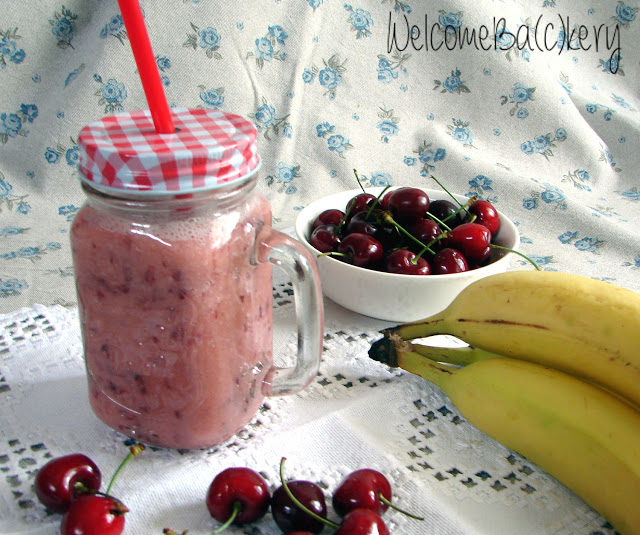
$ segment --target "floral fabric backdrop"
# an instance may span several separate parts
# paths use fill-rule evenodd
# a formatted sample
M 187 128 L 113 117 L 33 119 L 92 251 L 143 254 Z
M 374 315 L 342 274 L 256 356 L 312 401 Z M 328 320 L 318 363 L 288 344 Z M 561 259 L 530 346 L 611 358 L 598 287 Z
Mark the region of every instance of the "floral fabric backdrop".
M 290 228 L 300 207 L 323 194 L 357 187 L 352 169 L 356 169 L 365 185 L 415 185 L 437 189 L 432 174 L 453 191 L 487 198 L 519 224 L 524 250 L 545 269 L 582 273 L 640 291 L 640 7 L 636 0 L 484 0 L 480 2 L 407 0 L 264 0 L 225 2 L 210 0 L 142 0 L 142 6 L 169 103 L 173 106 L 215 108 L 247 116 L 257 126 L 263 166 L 258 188 L 270 198 L 277 227 Z M 83 201 L 75 170 L 78 157 L 77 136 L 82 126 L 105 115 L 147 107 L 116 0 L 28 0 L 24 2 L 3 2 L 0 23 L 0 312 L 35 304 L 74 306 L 75 298 L 68 227 Z

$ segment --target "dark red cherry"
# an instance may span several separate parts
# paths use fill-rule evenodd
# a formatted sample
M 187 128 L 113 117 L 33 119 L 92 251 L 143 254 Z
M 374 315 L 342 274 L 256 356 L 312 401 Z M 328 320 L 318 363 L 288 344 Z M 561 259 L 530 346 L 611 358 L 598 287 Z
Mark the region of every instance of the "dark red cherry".
M 452 228 L 458 225 L 462 222 L 460 216 L 456 213 L 459 207 L 451 201 L 444 199 L 440 199 L 431 201 L 428 211 L 431 214 L 441 221 L 445 221 L 448 227 Z
M 345 234 L 358 233 L 367 234 L 374 237 L 380 232 L 380 225 L 375 222 L 372 216 L 368 216 L 369 210 L 365 210 L 354 214 L 346 225 Z
M 47 462 L 37 473 L 34 484 L 34 489 L 39 501 L 51 511 L 60 513 L 66 511 L 74 498 L 78 493 L 76 486 L 81 485 L 86 490 L 98 491 L 101 484 L 101 474 L 96 464 L 88 457 L 82 454 L 76 453 L 55 458 Z
M 430 201 L 428 195 L 422 190 L 412 187 L 402 187 L 395 190 L 393 190 L 389 198 L 388 205 L 393 214 L 402 219 L 416 219 L 423 218 L 429 207 Z
M 369 215 L 369 210 L 355 214 L 349 221 L 343 234 L 345 236 L 352 233 L 358 233 L 370 235 L 380 242 L 384 249 L 391 248 L 398 240 L 398 231 L 392 226 L 384 222 L 381 216 L 382 211 L 375 209 Z
M 317 216 L 312 225 L 312 230 L 319 226 L 324 225 L 331 224 L 336 226 L 341 222 L 345 215 L 341 210 L 335 209 L 327 209 L 322 212 Z
M 69 508 L 62 518 L 60 530 L 60 535 L 119 535 L 123 532 L 125 523 L 125 513 L 129 511 L 120 501 L 110 496 L 94 494 L 84 494 L 77 497 L 71 504 Z
M 452 229 L 450 235 L 446 240 L 447 245 L 458 250 L 464 255 L 466 259 L 475 263 L 480 263 L 488 257 L 491 251 L 490 245 L 491 241 L 491 233 L 488 228 L 483 225 L 476 223 L 464 223 Z
M 435 254 L 431 261 L 432 274 L 440 274 L 461 273 L 469 270 L 469 266 L 467 260 L 461 252 L 452 248 L 443 248 Z
M 341 517 L 356 509 L 368 509 L 381 515 L 388 509 L 388 504 L 381 500 L 381 496 L 389 503 L 393 497 L 390 483 L 384 475 L 378 471 L 364 467 L 349 474 L 333 492 L 332 503 L 335 510 Z
M 316 249 L 322 253 L 336 251 L 340 242 L 340 239 L 337 233 L 337 226 L 330 224 L 320 225 L 313 230 L 309 239 L 309 243 Z
M 317 535 L 323 529 L 324 523 L 314 518 L 306 512 L 297 507 L 288 495 L 283 485 L 273 492 L 271 508 L 274 521 L 283 532 L 294 531 L 307 531 Z M 296 498 L 300 502 L 309 510 L 321 517 L 326 518 L 327 510 L 324 494 L 321 488 L 313 482 L 301 480 L 287 482 L 288 488 Z
M 429 275 L 431 271 L 429 264 L 423 257 L 419 257 L 413 252 L 407 249 L 400 248 L 389 253 L 385 261 L 385 270 L 390 273 L 414 275 Z
M 353 233 L 344 237 L 338 247 L 338 252 L 345 254 L 348 262 L 360 267 L 369 267 L 374 265 L 382 259 L 383 253 L 383 247 L 381 243 L 373 237 L 366 234 L 358 233 Z
M 346 515 L 341 524 L 339 529 L 333 535 L 390 535 L 388 528 L 380 516 L 369 509 L 355 509 Z
M 376 201 L 376 197 L 372 194 L 363 192 L 352 197 L 348 202 L 345 208 L 345 212 L 349 218 L 358 213 L 369 209 Z
M 474 222 L 486 226 L 493 236 L 498 232 L 501 223 L 499 215 L 496 209 L 489 201 L 483 200 L 476 200 L 469 208 L 469 212 L 476 215 Z
M 234 514 L 234 524 L 243 524 L 255 521 L 263 516 L 268 509 L 271 497 L 267 483 L 261 475 L 251 469 L 242 467 L 232 467 L 224 470 L 214 477 L 209 487 L 206 498 L 206 505 L 212 517 L 222 523 L 226 522 Z
M 425 245 L 429 245 L 434 240 L 441 234 L 440 226 L 434 221 L 430 219 L 419 219 L 410 225 L 407 229 L 411 234 Z M 435 244 L 433 244 L 432 249 Z

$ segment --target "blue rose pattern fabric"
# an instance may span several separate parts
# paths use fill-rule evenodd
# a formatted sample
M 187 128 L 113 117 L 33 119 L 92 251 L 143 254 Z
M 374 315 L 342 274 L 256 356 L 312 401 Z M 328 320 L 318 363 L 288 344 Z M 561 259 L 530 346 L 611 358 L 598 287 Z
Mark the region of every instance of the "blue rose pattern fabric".
M 259 188 L 272 202 L 276 226 L 290 228 L 299 209 L 323 194 L 356 187 L 354 168 L 364 186 L 414 185 L 437 189 L 433 175 L 452 191 L 488 199 L 519 224 L 523 249 L 545 269 L 582 273 L 640 291 L 640 60 L 640 3 L 632 0 L 579 1 L 483 2 L 478 6 L 452 1 L 429 3 L 412 0 L 366 0 L 342 3 L 325 0 L 277 0 L 222 2 L 208 0 L 141 1 L 169 105 L 219 109 L 247 116 L 257 127 L 263 164 Z M 42 0 L 35 11 L 27 3 L 9 2 L 0 13 L 0 308 L 5 312 L 36 303 L 74 306 L 75 298 L 68 233 L 70 223 L 84 201 L 76 176 L 78 156 L 77 135 L 82 126 L 105 115 L 147 107 L 116 0 Z M 515 259 L 512 267 L 530 269 L 526 262 Z

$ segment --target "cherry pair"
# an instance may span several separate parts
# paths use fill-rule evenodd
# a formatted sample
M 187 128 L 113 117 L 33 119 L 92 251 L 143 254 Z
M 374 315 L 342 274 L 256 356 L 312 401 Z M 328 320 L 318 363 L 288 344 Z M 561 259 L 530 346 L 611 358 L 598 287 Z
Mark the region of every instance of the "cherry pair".
M 86 455 L 77 453 L 61 456 L 50 460 L 37 472 L 34 484 L 34 490 L 38 499 L 50 512 L 62 514 L 60 531 L 61 535 L 119 535 L 123 532 L 125 523 L 125 513 L 129 512 L 123 502 L 108 494 L 118 472 L 130 459 L 143 451 L 144 445 L 136 444 L 130 448 L 130 452 L 115 472 L 105 493 L 100 492 L 102 476 L 98 466 Z

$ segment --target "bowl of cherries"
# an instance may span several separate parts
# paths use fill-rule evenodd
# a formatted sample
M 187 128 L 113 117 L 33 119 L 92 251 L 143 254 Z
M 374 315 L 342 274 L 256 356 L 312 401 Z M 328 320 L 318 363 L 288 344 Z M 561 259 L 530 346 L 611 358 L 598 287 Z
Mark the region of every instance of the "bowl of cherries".
M 359 189 L 335 193 L 311 202 L 298 215 L 295 226 L 296 236 L 316 257 L 324 295 L 347 309 L 375 318 L 395 322 L 410 322 L 425 318 L 444 309 L 462 289 L 474 281 L 491 274 L 506 271 L 520 244 L 519 234 L 514 223 L 487 201 L 450 193 L 446 191 L 413 187 Z

